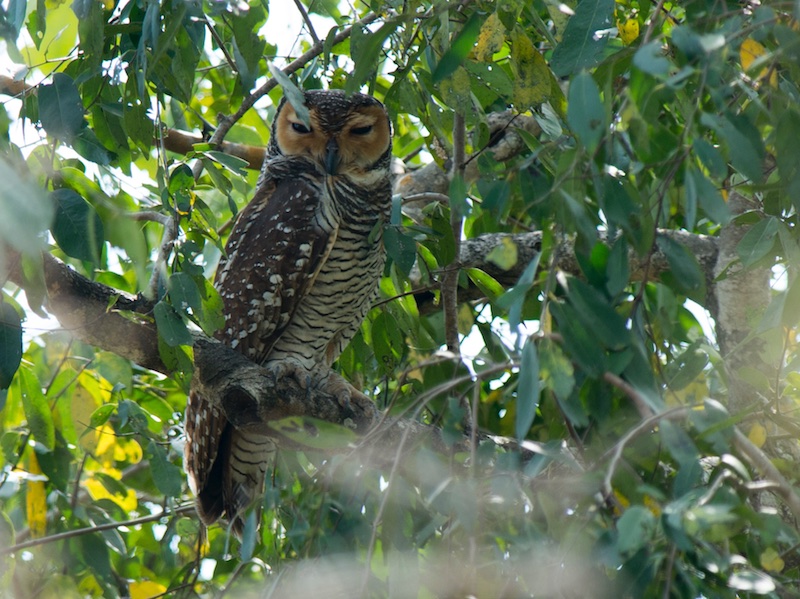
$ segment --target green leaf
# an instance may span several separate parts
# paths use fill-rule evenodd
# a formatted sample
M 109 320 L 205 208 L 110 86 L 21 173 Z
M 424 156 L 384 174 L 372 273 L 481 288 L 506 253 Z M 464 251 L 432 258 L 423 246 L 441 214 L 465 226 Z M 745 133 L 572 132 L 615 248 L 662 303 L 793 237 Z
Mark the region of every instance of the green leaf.
M 19 366 L 23 355 L 21 319 L 15 308 L 0 297 L 0 390 L 8 389 Z
M 166 344 L 172 347 L 183 345 L 192 345 L 193 339 L 187 328 L 185 323 L 172 306 L 163 301 L 159 301 L 154 308 L 154 315 L 159 334 Z
M 650 510 L 643 506 L 637 505 L 633 505 L 625 511 L 618 521 L 617 526 L 618 539 L 617 542 L 617 550 L 624 554 L 634 553 L 647 545 L 651 542 L 656 526 L 656 521 L 655 517 Z
M 148 459 L 151 473 L 154 482 L 159 491 L 167 497 L 179 497 L 181 494 L 183 475 L 179 467 L 174 464 L 167 459 L 167 455 L 163 448 L 152 440 L 148 443 L 146 452 Z
M 545 338 L 539 342 L 540 375 L 545 388 L 551 389 L 558 400 L 565 401 L 569 398 L 575 386 L 574 367 L 558 344 L 549 339 Z
M 203 155 L 218 163 L 228 170 L 238 175 L 245 175 L 247 171 L 248 163 L 246 160 L 223 152 L 209 150 L 204 152 Z
M 90 423 L 85 432 L 89 432 L 100 427 L 107 422 L 118 406 L 111 404 L 105 404 L 94 410 L 90 417 Z
M 305 98 L 304 94 L 282 70 L 271 63 L 268 63 L 270 71 L 275 79 L 283 90 L 284 96 L 294 109 L 297 116 L 300 120 L 307 128 L 311 128 L 309 111 L 305 103 Z
M 53 75 L 53 84 L 40 86 L 38 94 L 39 106 L 39 116 L 43 127 L 48 134 L 57 139 L 70 143 L 78 134 L 84 125 L 84 110 L 79 91 L 72 78 L 63 73 L 58 72 Z
M 755 224 L 742 238 L 737 247 L 737 252 L 743 265 L 748 267 L 754 264 L 772 252 L 778 230 L 779 221 L 773 217 L 768 217 Z
M 727 174 L 728 170 L 727 165 L 722 155 L 717 148 L 704 139 L 699 138 L 694 140 L 692 147 L 694 153 L 700 160 L 711 176 L 717 179 L 723 179 Z
M 535 341 L 529 337 L 523 349 L 521 357 L 517 394 L 515 429 L 517 439 L 521 441 L 526 437 L 534 421 L 540 398 L 539 361 Z
M 483 19 L 477 11 L 472 14 L 456 37 L 452 42 L 450 47 L 441 58 L 438 63 L 432 74 L 432 79 L 434 84 L 438 83 L 455 72 L 472 49 L 478 37 Z
M 664 76 L 669 72 L 670 66 L 670 61 L 664 56 L 663 45 L 660 41 L 654 41 L 640 47 L 634 55 L 633 62 L 635 66 L 644 72 L 657 77 Z
M 102 222 L 99 216 L 91 205 L 72 189 L 62 188 L 50 193 L 56 207 L 55 219 L 51 229 L 53 236 L 61 249 L 71 257 L 99 264 L 104 242 L 104 231 Z
M 597 336 L 592 331 L 585 329 L 576 311 L 569 305 L 551 301 L 548 308 L 558 324 L 559 330 L 563 336 L 565 348 L 575 362 L 590 376 L 600 376 L 606 369 L 606 357 L 598 342 Z
M 96 575 L 98 579 L 105 581 L 106 584 L 113 582 L 112 568 L 108 548 L 101 534 L 88 534 L 80 536 L 77 540 L 77 547 L 73 547 L 74 555 L 77 557 Z
M 42 189 L 29 183 L 0 155 L 0 180 L 4 182 L 0 189 L 0 240 L 26 255 L 36 255 L 45 248 L 45 239 L 43 234 L 52 223 L 54 208 L 53 204 Z M 0 258 L 5 251 L 0 245 Z
M 680 290 L 688 294 L 699 294 L 704 287 L 705 279 L 694 255 L 683 245 L 670 238 L 662 236 L 657 239 L 658 246 L 664 253 L 670 266 L 671 276 L 670 281 Z
M 185 272 L 176 272 L 170 276 L 167 285 L 172 306 L 182 311 L 187 311 L 190 307 L 194 313 L 202 314 L 203 304 L 197 282 L 192 276 Z
M 539 262 L 541 257 L 541 253 L 537 253 L 520 276 L 518 283 L 501 296 L 496 302 L 497 306 L 504 309 L 508 309 L 510 313 L 509 322 L 512 329 L 516 329 L 520 322 L 521 308 L 527 294 L 533 285 Z
M 87 127 L 82 129 L 78 135 L 72 141 L 72 145 L 76 152 L 88 160 L 97 164 L 104 166 L 108 165 L 118 156 L 106 148 L 101 142 L 93 130 Z
M 711 115 L 705 112 L 701 117 L 701 123 L 714 129 L 725 142 L 724 146 L 732 164 L 737 170 L 754 182 L 760 182 L 764 179 L 763 164 L 765 150 L 759 131 L 746 116 L 729 114 L 723 116 Z
M 384 311 L 377 315 L 372 324 L 372 341 L 376 359 L 385 373 L 389 374 L 393 372 L 403 354 L 403 349 L 405 345 L 405 341 L 404 337 L 395 318 L 388 312 Z
M 355 432 L 343 426 L 307 417 L 289 417 L 267 423 L 270 428 L 290 440 L 295 442 L 301 446 L 320 450 L 343 449 L 356 442 L 358 438 Z
M 416 241 L 412 238 L 406 235 L 397 227 L 389 226 L 384 233 L 384 243 L 388 257 L 392 259 L 397 266 L 400 272 L 407 276 L 409 275 L 414 265 L 416 258 Z
M 731 218 L 731 213 L 720 192 L 704 174 L 697 169 L 689 166 L 686 181 L 687 202 L 689 196 L 693 196 L 702 208 L 708 217 L 713 221 L 720 224 L 727 224 Z
M 568 95 L 567 121 L 578 138 L 590 153 L 594 152 L 607 129 L 605 109 L 601 100 L 599 89 L 593 78 L 587 73 L 583 72 L 576 76 L 570 84 Z M 590 0 L 582 0 L 586 2 Z
M 585 326 L 593 330 L 596 336 L 595 343 L 613 350 L 621 350 L 630 343 L 630 336 L 625 320 L 609 303 L 603 295 L 595 289 L 579 279 L 570 279 L 568 299 Z
M 489 300 L 493 302 L 503 294 L 505 290 L 501 284 L 490 275 L 479 269 L 469 268 L 464 270 L 468 277 Z
M 352 58 L 355 63 L 355 68 L 352 74 L 348 79 L 345 86 L 345 93 L 350 94 L 358 91 L 376 69 L 378 63 L 382 57 L 382 48 L 387 38 L 396 30 L 400 23 L 398 20 L 388 20 L 377 31 L 364 33 L 362 30 L 357 45 L 353 48 Z M 354 26 L 353 31 L 359 30 L 359 26 Z
M 680 427 L 664 418 L 659 425 L 659 432 L 662 441 L 674 459 L 683 467 L 692 467 L 700 456 L 699 451 L 687 433 Z
M 551 67 L 556 76 L 561 77 L 572 75 L 583 69 L 595 66 L 601 58 L 609 36 L 604 32 L 613 27 L 614 0 L 579 0 L 574 14 L 568 21 L 561 42 L 555 47 L 551 61 Z
M 55 428 L 51 410 L 36 376 L 26 368 L 19 370 L 18 376 L 23 408 L 29 428 L 35 440 L 49 450 L 53 450 L 55 446 Z
M 240 559 L 244 562 L 248 561 L 252 559 L 256 544 L 258 527 L 257 517 L 257 509 L 250 509 L 245 516 L 240 549 Z
M 665 380 L 670 389 L 674 391 L 679 391 L 687 386 L 701 374 L 709 362 L 708 354 L 702 349 L 702 343 L 698 342 L 694 342 L 682 353 L 668 362 L 664 369 Z

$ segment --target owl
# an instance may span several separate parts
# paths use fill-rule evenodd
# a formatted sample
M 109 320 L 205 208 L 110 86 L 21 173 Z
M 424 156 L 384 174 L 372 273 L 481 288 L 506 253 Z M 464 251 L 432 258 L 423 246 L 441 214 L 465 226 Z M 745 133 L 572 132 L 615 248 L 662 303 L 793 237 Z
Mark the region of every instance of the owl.
M 391 202 L 391 124 L 384 106 L 372 96 L 320 90 L 303 93 L 310 118 L 302 120 L 290 102 L 282 101 L 277 109 L 265 160 L 254 197 L 237 218 L 216 274 L 215 285 L 223 299 L 225 323 L 216 338 L 242 353 L 252 361 L 275 370 L 281 376 L 293 376 L 299 381 L 310 380 L 310 372 L 329 368 L 360 327 L 376 291 L 385 262 L 381 225 L 388 221 Z M 244 512 L 261 498 L 267 470 L 274 447 L 269 437 L 251 430 L 232 428 L 221 409 L 193 389 L 188 398 L 185 419 L 185 467 L 200 519 L 207 525 L 224 516 L 238 534 L 242 531 Z

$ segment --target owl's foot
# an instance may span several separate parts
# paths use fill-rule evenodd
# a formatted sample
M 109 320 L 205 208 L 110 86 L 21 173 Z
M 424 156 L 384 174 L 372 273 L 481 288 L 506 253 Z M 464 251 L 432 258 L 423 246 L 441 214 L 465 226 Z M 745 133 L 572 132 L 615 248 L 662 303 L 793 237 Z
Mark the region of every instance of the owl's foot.
M 292 359 L 282 359 L 266 364 L 266 368 L 275 376 L 276 380 L 280 380 L 288 378 L 294 379 L 301 389 L 308 390 L 311 386 L 311 372 L 300 363 Z
M 346 380 L 337 373 L 333 371 L 328 371 L 322 379 L 321 389 L 334 396 L 341 407 L 346 409 L 358 411 L 370 417 L 374 417 L 376 413 L 376 409 L 374 404 L 371 399 L 359 391 Z

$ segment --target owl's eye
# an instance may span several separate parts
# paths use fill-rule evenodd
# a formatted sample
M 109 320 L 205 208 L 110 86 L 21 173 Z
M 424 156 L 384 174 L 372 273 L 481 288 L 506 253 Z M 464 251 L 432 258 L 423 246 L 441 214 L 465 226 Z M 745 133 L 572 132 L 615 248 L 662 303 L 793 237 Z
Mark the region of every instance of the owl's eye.
M 360 136 L 366 135 L 372 131 L 373 127 L 372 125 L 366 125 L 368 126 L 355 127 L 350 130 L 352 134 Z
M 293 122 L 292 125 L 292 129 L 296 132 L 302 134 L 306 134 L 311 132 L 311 129 L 300 123 Z

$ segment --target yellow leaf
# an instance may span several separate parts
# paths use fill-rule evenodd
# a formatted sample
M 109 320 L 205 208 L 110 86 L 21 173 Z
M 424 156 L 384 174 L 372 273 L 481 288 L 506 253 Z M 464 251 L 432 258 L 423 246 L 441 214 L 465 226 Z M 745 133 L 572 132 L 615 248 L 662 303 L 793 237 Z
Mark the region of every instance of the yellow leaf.
M 625 45 L 629 45 L 639 37 L 639 24 L 638 20 L 634 18 L 635 19 L 628 19 L 623 22 L 619 20 L 617 22 L 618 31 L 620 38 Z
M 655 499 L 648 495 L 645 495 L 643 499 L 643 504 L 655 517 L 660 517 L 661 513 L 661 508 L 659 503 Z
M 755 61 L 767 53 L 766 47 L 751 38 L 746 38 L 742 43 L 740 47 L 740 61 L 744 71 L 748 71 Z M 776 88 L 778 83 L 776 70 L 764 67 L 756 78 L 762 80 L 768 78 L 768 84 Z
M 458 332 L 462 335 L 468 335 L 471 330 L 474 323 L 474 316 L 472 310 L 468 304 L 464 303 L 459 309 L 457 315 L 457 324 Z
M 784 569 L 785 565 L 784 561 L 774 548 L 767 548 L 760 556 L 760 562 L 765 571 L 779 573 Z
M 458 109 L 463 112 L 471 109 L 471 79 L 469 74 L 464 67 L 459 66 L 450 77 L 443 80 L 440 87 L 442 97 L 448 105 L 452 108 Z
M 475 50 L 475 56 L 478 61 L 487 62 L 491 62 L 494 54 L 501 50 L 505 37 L 505 28 L 496 13 L 492 13 L 482 25 Z
M 755 445 L 759 448 L 763 446 L 766 441 L 767 437 L 767 432 L 764 426 L 756 422 L 751 428 L 748 434 L 748 439 Z
M 501 243 L 493 248 L 485 258 L 503 270 L 508 270 L 517 264 L 518 256 L 518 247 L 514 241 L 507 237 L 501 238 Z
M 85 486 L 93 500 L 105 499 L 109 499 L 113 501 L 126 511 L 131 511 L 136 509 L 138 505 L 136 495 L 133 489 L 127 488 L 124 495 L 110 492 L 98 478 L 92 476 L 85 481 Z M 117 480 L 121 480 L 121 471 L 111 468 L 106 468 L 102 472 L 106 475 Z
M 512 35 L 512 42 L 511 63 L 514 74 L 513 101 L 518 110 L 525 110 L 530 107 L 541 104 L 550 98 L 552 86 L 551 72 L 543 56 L 537 51 L 529 37 L 523 31 L 515 29 Z
M 766 53 L 766 50 L 764 46 L 751 38 L 746 38 L 742 43 L 740 47 L 740 59 L 742 67 L 746 72 L 755 60 Z
M 143 452 L 139 443 L 134 439 L 127 438 L 129 439 L 119 439 L 113 449 L 113 460 L 120 462 L 128 462 L 134 464 L 140 462 L 143 456 Z
M 26 515 L 30 531 L 31 538 L 40 538 L 46 535 L 46 525 L 47 509 L 45 483 L 41 476 L 35 476 L 26 482 Z M 39 465 L 38 460 L 34 451 L 29 451 L 28 470 L 30 474 L 37 475 L 42 475 L 42 471 Z
M 135 581 L 129 585 L 130 599 L 151 599 L 162 595 L 167 592 L 167 587 L 159 583 L 145 580 L 146 581 Z
M 94 451 L 94 457 L 105 466 L 112 466 L 113 462 L 115 449 L 117 442 L 117 438 L 112 426 L 105 424 L 92 433 L 87 434 L 87 437 L 94 436 L 95 440 Z

